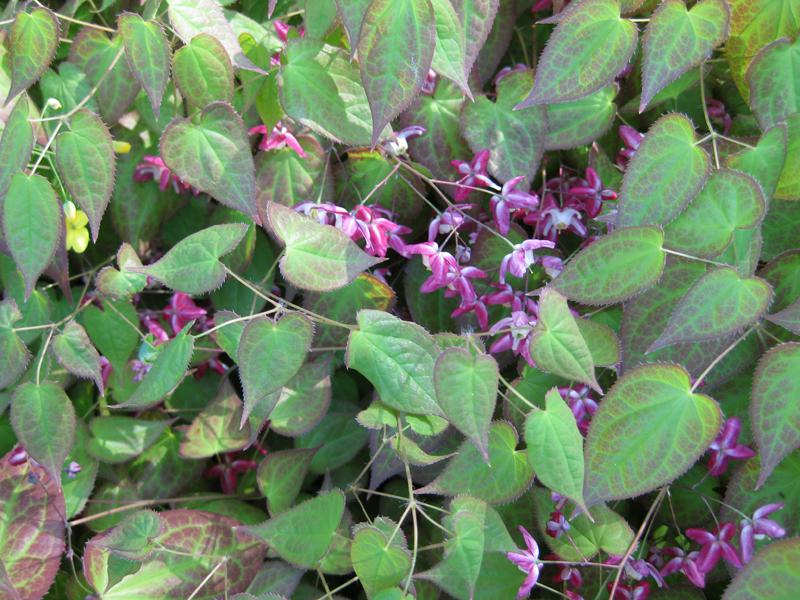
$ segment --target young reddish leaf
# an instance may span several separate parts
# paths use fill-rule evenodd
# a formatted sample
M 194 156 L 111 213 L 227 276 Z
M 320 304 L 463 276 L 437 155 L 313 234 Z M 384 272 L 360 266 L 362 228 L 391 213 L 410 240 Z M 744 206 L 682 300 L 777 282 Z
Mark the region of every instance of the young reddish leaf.
M 611 84 L 589 95 L 574 101 L 545 105 L 547 130 L 545 141 L 545 150 L 562 150 L 576 148 L 590 143 L 599 138 L 609 130 L 616 116 L 617 107 L 614 101 L 618 92 L 618 86 Z
M 269 417 L 271 430 L 280 435 L 288 437 L 297 437 L 308 433 L 321 421 L 327 412 L 331 401 L 331 362 L 329 358 L 323 357 L 308 362 L 282 389 L 276 392 L 278 399 Z M 260 426 L 261 422 L 253 430 Z
M 84 328 L 75 321 L 69 321 L 65 326 L 62 332 L 53 338 L 52 343 L 57 360 L 67 371 L 79 377 L 93 380 L 97 386 L 101 396 L 105 394 L 101 372 L 100 357 L 90 340 Z
M 234 75 L 231 60 L 221 43 L 211 35 L 203 33 L 192 38 L 190 42 L 175 53 L 173 59 L 173 75 L 175 83 L 182 95 L 188 99 L 195 107 L 202 108 L 215 101 L 231 103 L 233 99 Z
M 366 13 L 361 27 L 358 50 L 362 82 L 368 99 L 372 117 L 372 146 L 376 145 L 384 128 L 413 101 L 423 84 L 432 64 L 436 35 L 433 10 L 430 0 L 373 0 Z
M 743 569 L 739 571 L 725 591 L 722 600 L 749 600 L 756 598 L 767 600 L 776 600 L 794 598 L 800 585 L 800 572 L 796 567 L 800 559 L 800 538 L 795 537 L 776 541 L 757 553 L 753 558 Z
M 750 91 L 750 105 L 763 131 L 785 121 L 789 116 L 800 111 L 800 100 L 794 90 L 794 86 L 800 81 L 800 41 L 782 38 L 764 47 L 752 61 L 747 71 L 747 81 Z M 786 82 L 788 85 L 776 85 L 777 82 Z
M 709 272 L 693 285 L 676 306 L 669 321 L 660 336 L 649 348 L 648 352 L 676 343 L 710 340 L 740 331 L 754 322 L 767 311 L 774 295 L 771 286 L 762 279 L 755 277 L 742 277 L 733 269 L 722 267 Z
M 13 177 L 2 206 L 2 222 L 5 241 L 16 264 L 23 277 L 25 285 L 25 300 L 29 298 L 39 277 L 49 265 L 56 253 L 59 244 L 63 244 L 62 232 L 64 216 L 53 189 L 48 180 L 38 174 L 28 175 L 18 172 Z
M 787 455 L 800 446 L 800 405 L 796 400 L 800 391 L 800 383 L 797 376 L 797 370 L 800 366 L 800 343 L 786 343 L 775 347 L 765 354 L 759 362 L 753 383 L 752 398 L 750 409 L 753 432 L 759 451 L 761 470 L 756 487 L 762 486 L 774 469 Z
M 22 171 L 26 166 L 31 156 L 34 143 L 34 134 L 32 125 L 28 119 L 30 110 L 28 98 L 23 95 L 16 103 L 6 122 L 0 138 L 0 207 L 2 207 L 2 201 L 10 186 L 14 175 Z
M 530 486 L 533 480 L 533 472 L 524 450 L 517 450 L 518 438 L 517 433 L 512 425 L 504 421 L 496 421 L 490 426 L 488 451 L 489 461 L 485 462 L 476 446 L 470 441 L 464 441 L 455 456 L 449 460 L 444 469 L 430 484 L 416 491 L 417 494 L 434 494 L 452 496 L 466 494 L 493 504 L 502 504 L 510 502 L 521 496 Z
M 100 416 L 91 420 L 89 427 L 92 436 L 87 445 L 87 449 L 90 454 L 104 463 L 114 464 L 126 462 L 139 456 L 159 439 L 169 424 L 166 420 L 155 421 L 123 416 Z
M 466 68 L 466 61 L 467 41 L 460 18 L 453 7 L 451 0 L 432 0 L 436 33 L 435 45 L 431 68 L 438 74 L 446 77 L 458 85 L 465 95 L 471 99 L 472 96 L 468 81 L 469 72 Z
M 766 316 L 767 320 L 781 326 L 796 335 L 800 335 L 800 299 L 791 305 L 780 311 Z
M 730 168 L 744 172 L 757 180 L 763 189 L 763 194 L 766 200 L 772 199 L 785 163 L 787 151 L 787 128 L 783 123 L 764 132 L 755 147 L 746 149 L 727 158 L 726 165 Z
M 92 86 L 98 86 L 95 95 L 101 115 L 106 123 L 114 125 L 133 102 L 140 90 L 140 86 L 123 56 L 124 48 L 121 37 L 117 36 L 110 40 L 102 31 L 90 28 L 83 28 L 74 39 L 70 49 L 69 60 L 84 72 Z
M 291 209 L 276 203 L 269 203 L 265 210 L 265 225 L 285 247 L 284 254 L 280 262 L 281 273 L 290 283 L 304 290 L 323 292 L 343 287 L 352 281 L 358 274 L 384 260 L 368 255 L 340 230 L 331 226 L 321 224 Z
M 264 540 L 276 554 L 291 564 L 311 569 L 316 567 L 330 546 L 337 528 L 343 517 L 345 506 L 344 494 L 336 489 L 308 500 L 277 516 L 261 524 L 241 529 Z
M 517 176 L 524 175 L 528 184 L 532 181 L 538 170 L 544 147 L 547 126 L 544 106 L 534 106 L 521 110 L 514 109 L 524 98 L 530 90 L 533 80 L 531 71 L 510 74 L 498 83 L 496 101 L 491 101 L 485 96 L 478 97 L 475 102 L 465 103 L 461 118 L 461 131 L 475 154 L 487 148 L 490 152 L 488 170 L 501 181 L 505 182 Z
M 566 299 L 552 288 L 545 288 L 540 295 L 538 320 L 534 328 L 530 344 L 531 357 L 541 370 L 553 373 L 567 379 L 587 384 L 598 392 L 603 393 L 595 377 L 593 357 L 568 306 Z
M 185 434 L 180 446 L 180 455 L 189 458 L 204 458 L 227 452 L 239 451 L 249 445 L 251 436 L 250 426 L 242 417 L 243 403 L 227 379 L 222 383 L 215 399 L 195 417 Z M 244 420 L 244 426 L 240 427 Z
M 107 127 L 97 115 L 85 109 L 81 109 L 70 118 L 68 129 L 56 136 L 55 161 L 59 176 L 73 199 L 89 218 L 93 241 L 97 241 L 102 218 L 114 188 L 115 170 L 115 158 L 113 142 Z
M 254 219 L 258 218 L 255 202 L 255 168 L 246 131 L 241 118 L 228 103 L 215 102 L 206 106 L 200 114 L 197 122 L 179 117 L 172 121 L 163 133 L 160 143 L 161 154 L 166 164 L 180 178 L 191 185 L 207 193 L 226 206 L 237 210 Z
M 734 170 L 722 169 L 713 172 L 700 192 L 684 211 L 665 228 L 665 245 L 672 249 L 694 256 L 710 258 L 720 255 L 730 244 L 737 230 L 753 228 L 760 223 L 766 211 L 766 202 L 760 185 L 753 177 Z
M 317 198 L 325 198 L 332 195 L 332 183 L 329 171 L 328 155 L 316 139 L 310 136 L 298 136 L 298 140 L 306 155 L 302 157 L 289 147 L 259 153 L 256 158 L 256 206 L 262 222 L 266 222 L 266 208 L 270 202 L 291 206 Z
M 722 422 L 721 413 L 717 403 L 708 396 L 692 393 L 688 374 L 678 365 L 657 364 L 641 366 L 630 371 L 609 390 L 592 420 L 585 448 L 585 474 L 584 498 L 588 506 L 607 500 L 636 497 L 669 483 L 681 475 L 703 454 L 719 432 Z
M 55 579 L 65 548 L 64 499 L 59 485 L 44 469 L 28 460 L 13 465 L 10 459 L 12 451 L 0 459 L 0 503 L 3 507 L 3 525 L 0 529 L 0 566 L 5 570 L 6 584 L 16 593 L 19 600 L 40 600 L 45 595 Z M 0 583 L 0 594 L 5 593 Z M 16 600 L 12 594 L 8 600 Z
M 269 404 L 259 407 L 259 415 L 266 418 L 279 398 L 270 394 L 278 390 L 292 379 L 303 364 L 313 337 L 313 325 L 308 318 L 298 313 L 289 313 L 276 322 L 266 317 L 252 319 L 244 329 L 237 349 L 236 360 L 239 366 L 244 394 L 244 402 L 240 425 L 243 426 L 250 413 L 269 398 Z M 263 367 L 268 364 L 269 370 Z
M 632 297 L 654 285 L 659 279 L 664 269 L 666 254 L 662 248 L 664 234 L 658 227 L 632 227 L 620 229 L 601 238 L 577 254 L 565 267 L 563 271 L 553 282 L 553 287 L 568 298 L 585 304 L 596 305 L 613 304 Z M 629 274 L 624 278 L 620 278 L 620 273 Z
M 15 383 L 24 372 L 30 360 L 30 354 L 25 344 L 13 330 L 13 324 L 24 318 L 15 301 L 11 297 L 0 302 L 0 389 L 4 389 Z
M 132 13 L 122 13 L 118 18 L 118 26 L 119 34 L 122 39 L 129 67 L 146 93 L 156 117 L 159 117 L 162 98 L 169 79 L 170 69 L 170 50 L 168 42 L 161 26 L 157 21 L 150 20 L 146 21 L 136 14 Z
M 675 114 L 669 114 L 662 117 L 651 127 L 627 168 L 620 193 L 617 224 L 621 226 L 650 225 L 664 225 L 676 217 L 697 194 L 706 182 L 710 172 L 710 161 L 708 155 L 696 142 L 694 127 L 686 116 Z
M 274 516 L 291 508 L 300 491 L 315 453 L 318 449 L 309 449 L 299 448 L 269 453 L 259 465 L 256 482 L 260 491 L 267 499 L 267 504 L 270 515 Z
M 116 405 L 115 408 L 131 409 L 139 411 L 156 405 L 180 383 L 186 372 L 194 350 L 194 337 L 187 332 L 191 324 L 187 324 L 187 326 L 171 340 L 164 345 L 152 366 L 136 389 L 125 402 Z
M 62 466 L 73 444 L 75 433 L 75 412 L 71 401 L 60 387 L 51 383 L 38 384 L 26 383 L 16 388 L 11 403 L 11 422 L 18 440 L 32 458 L 42 465 L 60 488 Z
M 471 74 L 481 51 L 488 39 L 500 6 L 500 0 L 451 0 L 456 13 L 461 23 L 461 31 L 464 37 L 463 46 L 465 48 L 464 69 L 467 76 Z
M 48 68 L 57 50 L 60 32 L 59 23 L 55 15 L 45 7 L 39 6 L 33 8 L 30 13 L 18 12 L 11 28 L 9 42 L 11 82 L 8 94 L 3 104 L 7 104 L 22 91 L 34 84 Z
M 639 113 L 643 112 L 655 95 L 667 85 L 689 70 L 697 66 L 710 57 L 716 47 L 723 43 L 727 37 L 730 17 L 730 11 L 725 0 L 701 0 L 689 10 L 682 0 L 667 0 L 658 7 L 647 26 L 644 37 L 643 80 Z
M 533 410 L 526 419 L 524 436 L 527 448 L 527 456 L 535 474 L 543 484 L 551 490 L 576 502 L 579 506 L 583 506 L 584 463 L 583 448 L 583 438 L 577 426 L 576 419 L 569 407 L 558 392 L 557 388 L 553 388 L 545 395 L 545 410 Z
M 618 0 L 587 0 L 570 9 L 560 21 L 551 36 L 540 59 L 536 74 L 534 86 L 529 96 L 518 107 L 575 100 L 597 91 L 613 82 L 615 77 L 625 68 L 637 47 L 638 30 L 635 24 L 620 17 L 620 5 Z
M 494 412 L 498 390 L 499 372 L 497 362 L 493 357 L 483 354 L 476 354 L 461 348 L 450 348 L 441 353 L 436 361 L 434 371 L 434 382 L 437 401 L 448 421 L 471 441 L 480 451 L 485 461 L 489 459 L 488 448 L 489 429 Z
M 180 291 L 193 295 L 198 295 L 219 288 L 226 277 L 226 267 L 219 259 L 234 250 L 247 232 L 248 226 L 242 222 L 223 225 L 215 225 L 193 233 L 177 243 L 159 261 L 144 267 L 128 267 L 131 272 L 150 276 L 176 291 Z
M 407 322 L 385 312 L 365 309 L 357 314 L 358 328 L 350 332 L 347 345 L 346 366 L 360 372 L 373 384 L 382 402 L 403 412 L 442 415 L 442 410 L 437 403 L 434 385 L 434 367 L 439 351 L 430 335 L 416 323 Z
M 147 276 L 129 271 L 128 268 L 143 268 L 142 263 L 135 251 L 129 244 L 123 243 L 117 253 L 116 258 L 118 268 L 108 266 L 100 270 L 95 280 L 95 284 L 98 290 L 105 295 L 117 300 L 126 300 L 143 290 L 146 285 Z

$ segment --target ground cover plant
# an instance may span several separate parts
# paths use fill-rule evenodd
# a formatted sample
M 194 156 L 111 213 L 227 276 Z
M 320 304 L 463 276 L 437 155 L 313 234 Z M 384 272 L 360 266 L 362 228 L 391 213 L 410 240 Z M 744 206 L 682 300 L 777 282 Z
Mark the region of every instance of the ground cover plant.
M 2 600 L 333 599 L 394 600 L 552 598 L 603 600 L 794 599 L 800 588 L 800 8 L 799 0 L 516 0 L 9 0 L 0 13 L 0 592 Z

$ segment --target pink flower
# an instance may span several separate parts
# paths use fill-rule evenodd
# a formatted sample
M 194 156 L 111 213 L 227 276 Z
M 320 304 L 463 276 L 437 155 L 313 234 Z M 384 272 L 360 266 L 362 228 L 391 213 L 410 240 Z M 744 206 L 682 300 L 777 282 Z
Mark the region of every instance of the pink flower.
M 271 132 L 268 133 L 264 124 L 256 126 L 248 130 L 249 135 L 261 134 L 262 138 L 258 146 L 259 150 L 265 151 L 282 149 L 287 146 L 293 150 L 302 158 L 306 158 L 306 153 L 296 138 L 282 122 L 278 122 Z
M 493 195 L 490 201 L 490 206 L 493 217 L 500 233 L 504 235 L 508 233 L 510 227 L 511 215 L 511 210 L 530 211 L 535 211 L 539 205 L 539 199 L 537 195 L 528 193 L 515 188 L 524 180 L 524 175 L 511 179 L 502 186 L 500 195 Z
M 109 379 L 111 374 L 113 370 L 112 366 L 109 360 L 104 356 L 100 356 L 100 361 L 101 378 L 104 389 L 107 388 Z
M 258 463 L 254 460 L 234 458 L 238 453 L 228 453 L 223 455 L 223 462 L 213 465 L 204 472 L 204 477 L 208 478 L 219 477 L 221 487 L 224 494 L 235 494 L 237 485 L 237 475 L 244 473 L 250 470 L 254 470 L 258 467 Z
M 583 208 L 588 218 L 593 219 L 600 213 L 604 201 L 611 200 L 616 200 L 617 194 L 612 190 L 604 188 L 601 179 L 593 168 L 586 168 L 586 180 L 578 180 L 576 185 L 569 188 L 569 194 L 580 197 L 584 204 Z
M 553 193 L 546 193 L 539 210 L 528 214 L 524 219 L 526 223 L 536 223 L 536 235 L 551 241 L 555 241 L 561 232 L 567 230 L 572 232 L 579 236 L 584 237 L 588 236 L 588 231 L 584 223 L 582 214 L 583 206 L 581 201 L 569 195 L 565 200 L 563 205 L 559 205 Z
M 467 199 L 472 192 L 471 187 L 487 187 L 493 189 L 499 189 L 489 177 L 486 172 L 490 155 L 489 150 L 485 149 L 477 153 L 471 161 L 453 160 L 450 163 L 456 168 L 458 173 L 461 177 L 458 181 L 459 186 L 454 195 L 456 202 L 461 202 Z
M 632 587 L 625 585 L 618 585 L 616 589 L 612 600 L 648 600 L 650 593 L 650 586 L 648 582 L 641 582 Z M 609 583 L 608 585 L 609 591 L 613 588 L 613 584 Z
M 160 190 L 164 191 L 171 185 L 175 193 L 178 194 L 188 191 L 195 195 L 199 195 L 200 191 L 182 180 L 171 171 L 160 157 L 147 155 L 143 157 L 142 162 L 135 167 L 133 176 L 135 181 L 142 182 L 153 180 L 158 182 Z
M 666 577 L 671 574 L 680 571 L 684 573 L 687 577 L 696 587 L 703 588 L 705 585 L 705 576 L 696 563 L 699 554 L 696 550 L 688 554 L 678 546 L 664 549 L 665 554 L 672 557 L 660 571 L 662 577 Z
M 759 540 L 767 538 L 776 539 L 784 537 L 786 533 L 785 529 L 777 522 L 766 517 L 784 507 L 784 503 L 771 503 L 758 508 L 753 514 L 752 519 L 742 519 L 741 524 L 740 543 L 743 563 L 748 563 L 752 558 L 754 550 L 755 540 Z
M 174 335 L 176 335 L 189 323 L 193 321 L 203 320 L 207 313 L 206 309 L 197 306 L 188 294 L 181 292 L 177 292 L 172 295 L 168 304 L 163 313 L 169 320 Z
M 697 567 L 701 572 L 708 573 L 714 568 L 721 558 L 736 568 L 742 568 L 742 564 L 734 548 L 730 543 L 736 532 L 736 526 L 732 523 L 723 523 L 715 533 L 695 528 L 686 529 L 685 534 L 688 538 L 702 545 L 697 561 Z
M 462 211 L 466 208 L 471 208 L 471 206 L 466 205 L 462 207 L 449 207 L 443 212 L 431 221 L 428 230 L 428 241 L 433 242 L 440 235 L 448 235 L 463 225 L 465 218 Z
M 505 283 L 506 272 L 508 272 L 517 277 L 524 277 L 529 267 L 536 263 L 539 258 L 534 255 L 534 251 L 543 248 L 549 248 L 551 249 L 555 247 L 554 241 L 530 239 L 519 244 L 515 245 L 513 251 L 502 259 L 500 266 L 499 277 L 500 283 Z
M 531 591 L 538 581 L 541 565 L 539 558 L 539 549 L 538 545 L 534 539 L 526 529 L 520 526 L 519 528 L 523 536 L 527 549 L 516 552 L 508 552 L 506 557 L 524 573 L 526 573 L 526 578 L 518 590 L 517 597 L 520 600 L 528 597 Z
M 547 522 L 546 527 L 546 534 L 553 538 L 558 538 L 567 532 L 571 527 L 569 522 L 563 514 L 558 510 L 557 510 L 550 513 L 550 518 Z
M 383 148 L 390 154 L 394 156 L 401 156 L 406 154 L 408 150 L 408 138 L 424 135 L 427 131 L 423 126 L 413 125 L 403 129 L 398 132 L 394 132 L 391 139 L 383 143 Z
M 743 460 L 755 456 L 755 452 L 746 446 L 737 443 L 738 438 L 741 428 L 741 421 L 736 417 L 730 417 L 726 421 L 719 435 L 710 446 L 711 454 L 708 465 L 709 470 L 709 474 L 716 477 L 724 473 L 727 468 L 727 463 L 729 459 Z
M 428 73 L 426 77 L 420 90 L 422 94 L 431 96 L 435 93 L 437 80 L 437 76 L 436 72 L 431 69 Z
M 575 418 L 581 433 L 586 434 L 588 430 L 591 419 L 597 410 L 598 406 L 597 402 L 590 396 L 591 392 L 590 388 L 584 384 L 579 384 L 572 387 L 559 387 L 558 390 L 563 399 L 567 402 Z
M 75 461 L 71 461 L 67 467 L 64 470 L 68 478 L 73 479 L 81 472 L 81 465 Z
M 582 583 L 582 576 L 580 571 L 577 567 L 570 565 L 563 565 L 554 579 L 555 583 L 565 583 L 575 588 L 581 587 Z
M 625 125 L 621 125 L 619 129 L 619 135 L 623 142 L 624 146 L 617 155 L 615 163 L 624 170 L 640 145 L 645 136 L 632 127 Z
M 155 346 L 168 341 L 170 339 L 169 335 L 156 318 L 146 313 L 141 319 L 143 323 L 155 340 L 153 345 Z
M 495 354 L 508 350 L 523 357 L 529 365 L 536 366 L 530 354 L 530 345 L 533 328 L 536 324 L 537 318 L 522 310 L 512 311 L 511 316 L 499 320 L 490 330 L 491 335 L 504 331 L 500 337 L 490 346 L 490 353 Z
M 13 451 L 9 456 L 8 461 L 11 466 L 19 466 L 23 464 L 28 460 L 28 456 L 26 450 L 21 446 L 16 446 Z

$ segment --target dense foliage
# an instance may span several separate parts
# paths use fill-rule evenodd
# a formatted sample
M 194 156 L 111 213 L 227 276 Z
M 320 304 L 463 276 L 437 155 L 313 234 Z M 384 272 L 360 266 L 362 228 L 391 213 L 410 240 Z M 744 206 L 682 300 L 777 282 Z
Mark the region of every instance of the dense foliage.
M 800 0 L 498 0 L 9 0 L 0 14 L 0 591 L 2 600 L 335 599 L 396 600 L 554 598 L 573 600 L 793 599 L 800 595 L 800 91 Z

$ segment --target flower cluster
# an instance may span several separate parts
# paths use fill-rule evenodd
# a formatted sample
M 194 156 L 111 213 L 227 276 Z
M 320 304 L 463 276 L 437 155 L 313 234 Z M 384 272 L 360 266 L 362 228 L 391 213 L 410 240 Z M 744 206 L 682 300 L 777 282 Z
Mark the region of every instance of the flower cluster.
M 171 187 L 176 194 L 181 194 L 186 192 L 190 192 L 195 195 L 199 195 L 200 191 L 181 179 L 168 168 L 162 158 L 155 156 L 145 155 L 142 160 L 135 168 L 133 177 L 135 181 L 139 182 L 154 181 L 158 182 L 159 189 L 163 191 Z

